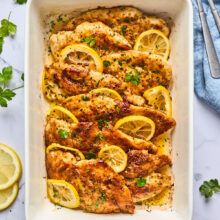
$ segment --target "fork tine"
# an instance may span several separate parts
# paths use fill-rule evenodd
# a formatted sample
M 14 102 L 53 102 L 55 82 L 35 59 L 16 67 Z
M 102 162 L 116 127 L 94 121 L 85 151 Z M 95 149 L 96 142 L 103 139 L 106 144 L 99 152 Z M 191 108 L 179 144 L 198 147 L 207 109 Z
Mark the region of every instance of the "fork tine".
M 214 0 L 208 0 L 212 13 L 215 20 L 215 22 L 217 26 L 219 33 L 220 31 L 220 17 L 213 1 Z

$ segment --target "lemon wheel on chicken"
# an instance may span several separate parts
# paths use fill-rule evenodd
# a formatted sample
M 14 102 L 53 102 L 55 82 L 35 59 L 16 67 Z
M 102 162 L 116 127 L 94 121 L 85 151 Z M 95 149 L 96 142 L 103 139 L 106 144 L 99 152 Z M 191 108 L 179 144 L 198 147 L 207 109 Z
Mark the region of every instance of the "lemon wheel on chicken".
M 74 148 L 63 146 L 59 144 L 54 143 L 50 145 L 49 145 L 46 150 L 46 152 L 47 154 L 52 151 L 59 150 L 73 153 L 77 160 L 77 161 L 84 160 L 85 158 L 83 154 L 80 150 Z
M 82 67 L 86 67 L 90 69 L 100 71 L 98 72 L 103 72 L 103 63 L 100 57 L 96 51 L 84 44 L 73 44 L 66 47 L 61 51 L 60 56 L 60 61 L 65 63 L 69 63 L 82 66 Z
M 135 50 L 146 52 L 147 52 L 161 56 L 166 59 L 168 59 L 170 51 L 170 44 L 169 40 L 161 31 L 153 29 L 150 29 L 140 34 L 136 40 L 135 44 L 134 49 Z
M 131 116 L 127 116 L 117 121 L 114 127 L 116 129 L 118 129 L 124 133 L 134 138 L 143 139 L 147 141 L 151 139 L 154 135 L 155 131 L 155 123 L 149 118 L 144 116 L 132 115 Z
M 52 106 L 49 110 L 47 114 L 48 116 L 58 118 L 65 119 L 73 123 L 78 123 L 78 119 L 68 110 L 60 106 L 56 105 L 55 105 L 53 106 Z
M 113 145 L 107 145 L 103 147 L 98 154 L 98 158 L 106 162 L 114 171 L 118 173 L 123 171 L 126 168 L 127 164 L 127 155 L 120 147 Z
M 122 98 L 118 92 L 114 90 L 107 88 L 96 88 L 98 89 L 94 89 L 89 92 L 90 94 L 94 94 L 101 95 L 109 97 L 113 99 L 122 101 Z
M 3 190 L 0 190 L 0 211 L 4 210 L 10 206 L 15 200 L 18 194 L 19 186 L 18 188 L 18 183 L 16 182 L 15 184 L 8 188 Z
M 169 116 L 171 117 L 172 115 L 172 104 L 169 91 L 164 87 L 162 86 L 158 86 L 149 89 L 145 91 L 143 95 L 145 98 L 148 104 L 149 105 L 153 107 L 154 109 L 159 110 L 163 112 Z
M 19 180 L 20 177 L 22 172 L 22 167 L 20 159 L 17 153 L 11 148 L 3 144 L 0 144 L 0 190 L 2 190 L 6 189 L 10 187 Z
M 80 205 L 80 201 L 78 193 L 74 186 L 63 180 L 49 179 L 47 181 L 47 193 L 49 198 L 52 203 L 57 204 L 64 207 L 71 208 L 76 208 Z

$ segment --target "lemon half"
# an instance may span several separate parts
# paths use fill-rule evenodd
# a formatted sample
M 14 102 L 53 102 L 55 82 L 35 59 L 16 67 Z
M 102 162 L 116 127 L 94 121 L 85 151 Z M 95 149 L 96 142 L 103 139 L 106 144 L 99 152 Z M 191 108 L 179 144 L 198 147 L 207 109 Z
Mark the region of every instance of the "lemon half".
M 134 138 L 143 139 L 147 141 L 151 139 L 153 136 L 155 132 L 155 123 L 149 118 L 144 116 L 132 115 L 131 116 L 127 116 L 117 121 L 114 127 L 115 128 L 120 130 L 124 133 Z
M 127 155 L 120 147 L 113 145 L 106 145 L 106 146 L 102 148 L 98 154 L 98 158 L 99 158 L 107 163 L 114 171 L 118 173 L 123 171 L 126 168 L 127 164 Z
M 107 88 L 97 88 L 99 89 L 94 89 L 89 92 L 90 94 L 94 94 L 107 96 L 113 99 L 122 101 L 122 98 L 118 92 L 114 90 Z
M 143 95 L 147 101 L 148 103 L 148 105 L 152 106 L 154 109 L 159 110 L 163 112 L 169 116 L 170 118 L 172 115 L 172 104 L 169 92 L 165 87 L 161 86 L 157 86 L 149 89 L 145 91 Z
M 103 63 L 100 57 L 96 51 L 84 44 L 73 44 L 66 47 L 61 51 L 60 56 L 60 60 L 61 62 L 65 62 L 70 61 L 68 62 L 78 65 L 82 65 L 83 67 L 87 67 L 86 66 L 90 69 L 96 70 L 100 72 L 103 72 Z
M 78 207 L 80 203 L 80 199 L 78 193 L 75 188 L 74 186 L 63 180 L 49 179 L 47 181 L 47 190 L 48 196 L 51 202 L 58 205 L 69 208 L 76 208 Z
M 152 53 L 153 54 L 159 55 L 166 59 L 168 59 L 170 51 L 170 44 L 169 40 L 161 31 L 153 29 L 150 29 L 140 34 L 136 40 L 135 44 L 134 49 L 135 50 Z
M 0 144 L 0 190 L 3 190 L 8 188 L 18 181 L 21 175 L 22 171 L 22 167 L 20 159 L 16 152 L 11 148 L 3 144 Z

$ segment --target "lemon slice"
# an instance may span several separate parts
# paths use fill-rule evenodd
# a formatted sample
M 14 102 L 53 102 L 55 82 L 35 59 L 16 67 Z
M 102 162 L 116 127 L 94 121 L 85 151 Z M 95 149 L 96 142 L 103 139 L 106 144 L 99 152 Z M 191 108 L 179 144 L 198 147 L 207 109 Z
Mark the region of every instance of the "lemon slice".
M 140 116 L 132 115 L 123 118 L 117 121 L 114 127 L 117 129 L 121 130 L 124 133 L 133 137 L 134 138 L 143 139 L 147 141 L 151 139 L 153 136 L 155 132 L 155 124 L 151 119 L 144 116 Z
M 114 171 L 118 173 L 123 171 L 126 168 L 127 164 L 127 155 L 120 147 L 113 145 L 106 145 L 106 146 L 102 148 L 98 154 L 98 158 L 99 158 L 107 163 Z
M 51 107 L 48 112 L 47 115 L 49 115 L 49 116 L 58 118 L 67 119 L 67 120 L 69 119 L 72 121 L 70 122 L 77 123 L 78 123 L 78 119 L 68 110 L 60 106 L 56 105 L 55 105 Z
M 69 151 L 74 154 L 74 156 L 79 160 L 77 161 L 81 160 L 84 160 L 85 158 L 82 152 L 77 149 L 69 147 L 63 146 L 59 144 L 54 143 L 50 145 L 49 145 L 46 150 L 46 153 L 49 153 L 51 151 L 58 150 Z
M 147 101 L 149 106 L 150 105 L 157 110 L 159 110 L 165 113 L 169 116 L 171 117 L 172 115 L 172 105 L 170 96 L 169 92 L 165 87 L 161 86 L 156 86 L 158 87 L 154 87 L 145 91 L 143 95 Z
M 9 207 L 15 200 L 18 194 L 18 188 L 19 190 L 18 183 L 15 183 L 15 184 L 8 188 L 4 190 L 1 190 L 0 193 L 0 211 L 1 211 Z
M 168 58 L 170 51 L 170 44 L 169 40 L 161 31 L 153 29 L 149 30 L 148 30 L 140 34 L 136 40 L 134 48 L 134 50 L 137 50 L 147 52 L 154 54 L 159 55 L 166 59 L 168 59 Z
M 0 190 L 3 190 L 8 188 L 14 184 L 16 182 L 17 182 L 21 175 L 22 169 L 21 161 L 20 161 L 19 157 L 15 151 L 11 148 L 3 144 L 0 144 Z
M 117 91 L 107 88 L 97 88 L 99 89 L 94 89 L 89 92 L 90 94 L 94 94 L 107 96 L 113 99 L 122 101 L 122 98 Z
M 69 208 L 76 208 L 78 207 L 80 203 L 80 199 L 78 193 L 75 188 L 74 186 L 63 180 L 49 179 L 47 181 L 47 190 L 48 196 L 51 202 L 58 205 Z
M 90 69 L 96 70 L 100 72 L 103 72 L 103 63 L 100 57 L 96 51 L 84 44 L 73 44 L 66 47 L 61 51 L 60 56 L 60 61 L 74 64 L 78 65 L 82 65 L 83 67 L 87 67 Z

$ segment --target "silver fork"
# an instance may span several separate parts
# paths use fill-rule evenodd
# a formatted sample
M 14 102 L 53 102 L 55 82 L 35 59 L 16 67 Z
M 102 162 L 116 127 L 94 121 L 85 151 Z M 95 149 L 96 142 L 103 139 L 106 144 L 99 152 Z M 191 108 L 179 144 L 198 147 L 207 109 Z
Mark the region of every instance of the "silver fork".
M 220 78 L 220 65 L 216 51 L 214 45 L 209 28 L 206 17 L 201 0 L 197 0 L 197 1 L 199 12 L 201 22 L 203 33 L 206 49 L 208 60 L 210 68 L 210 72 L 212 77 L 217 79 Z
M 217 10 L 213 1 L 214 0 L 208 0 L 212 13 L 215 20 L 215 22 L 219 32 L 220 32 L 220 18 Z

